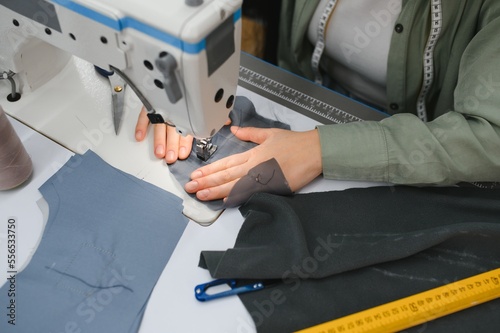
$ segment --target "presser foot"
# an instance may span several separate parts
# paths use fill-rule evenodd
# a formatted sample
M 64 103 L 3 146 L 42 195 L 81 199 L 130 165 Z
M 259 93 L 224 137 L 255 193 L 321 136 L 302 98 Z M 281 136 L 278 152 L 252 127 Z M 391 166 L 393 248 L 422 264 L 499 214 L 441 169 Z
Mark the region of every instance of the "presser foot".
M 204 139 L 197 139 L 196 142 L 196 153 L 198 158 L 204 161 L 206 161 L 214 154 L 217 149 L 217 145 L 215 145 L 211 142 L 211 138 L 206 138 Z

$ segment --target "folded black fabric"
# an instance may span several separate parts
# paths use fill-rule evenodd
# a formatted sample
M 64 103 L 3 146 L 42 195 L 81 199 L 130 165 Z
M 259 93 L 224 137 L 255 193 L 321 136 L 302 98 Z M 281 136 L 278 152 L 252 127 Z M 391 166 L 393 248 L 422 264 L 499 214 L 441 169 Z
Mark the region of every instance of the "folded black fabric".
M 239 295 L 252 317 L 259 332 L 290 332 L 308 327 L 500 267 L 500 190 L 487 190 L 475 188 L 420 188 L 399 186 L 395 187 L 380 187 L 298 195 L 285 197 L 262 193 L 255 194 L 240 210 L 245 219 L 233 249 L 225 251 L 205 251 L 201 253 L 200 266 L 208 269 L 214 278 L 231 278 L 264 280 L 279 279 L 281 283 L 257 292 Z M 418 332 L 425 328 L 426 332 L 497 332 L 500 328 L 500 299 L 413 328 L 407 331 Z

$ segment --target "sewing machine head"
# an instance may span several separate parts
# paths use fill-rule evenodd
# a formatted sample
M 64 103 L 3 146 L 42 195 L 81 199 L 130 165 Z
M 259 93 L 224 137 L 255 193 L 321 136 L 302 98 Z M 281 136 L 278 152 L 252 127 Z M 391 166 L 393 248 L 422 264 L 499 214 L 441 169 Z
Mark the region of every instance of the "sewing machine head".
M 234 103 L 239 66 L 242 0 L 105 0 L 0 0 L 0 77 L 16 83 L 8 99 L 14 99 L 31 92 L 50 80 L 66 63 L 68 58 L 74 55 L 104 69 L 117 73 L 135 92 L 146 108 L 151 122 L 156 123 L 164 122 L 176 127 L 179 134 L 193 136 L 198 139 L 210 138 L 223 126 Z M 204 140 L 198 140 L 202 146 Z

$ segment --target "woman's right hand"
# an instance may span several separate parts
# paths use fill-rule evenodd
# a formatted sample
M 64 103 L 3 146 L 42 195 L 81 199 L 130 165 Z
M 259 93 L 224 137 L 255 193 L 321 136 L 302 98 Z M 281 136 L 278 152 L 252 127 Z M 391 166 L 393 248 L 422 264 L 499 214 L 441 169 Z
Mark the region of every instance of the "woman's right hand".
M 154 124 L 154 155 L 159 158 L 164 158 L 167 164 L 171 164 L 175 162 L 179 159 L 182 160 L 188 158 L 191 152 L 193 140 L 193 136 L 182 136 L 176 132 L 175 127 L 164 124 Z M 138 142 L 143 141 L 147 134 L 147 131 L 150 123 L 145 108 L 143 107 L 139 115 L 135 130 L 135 137 Z

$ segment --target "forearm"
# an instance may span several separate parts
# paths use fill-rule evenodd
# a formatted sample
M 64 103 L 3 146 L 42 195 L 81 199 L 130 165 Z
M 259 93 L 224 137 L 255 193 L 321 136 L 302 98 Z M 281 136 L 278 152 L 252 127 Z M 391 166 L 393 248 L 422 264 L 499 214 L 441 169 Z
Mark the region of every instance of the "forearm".
M 450 112 L 432 122 L 425 124 L 416 117 L 408 114 L 397 115 L 380 122 L 364 122 L 348 124 L 323 126 L 319 127 L 323 164 L 323 173 L 326 178 L 390 182 L 397 184 L 452 184 L 462 181 L 500 181 L 500 128 L 480 117 L 466 117 L 457 112 Z

